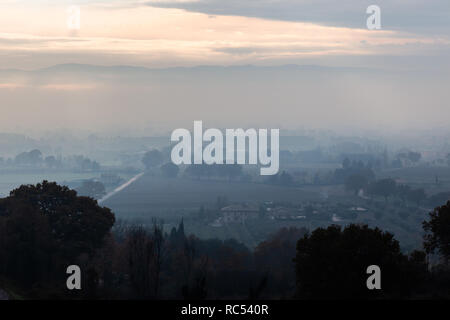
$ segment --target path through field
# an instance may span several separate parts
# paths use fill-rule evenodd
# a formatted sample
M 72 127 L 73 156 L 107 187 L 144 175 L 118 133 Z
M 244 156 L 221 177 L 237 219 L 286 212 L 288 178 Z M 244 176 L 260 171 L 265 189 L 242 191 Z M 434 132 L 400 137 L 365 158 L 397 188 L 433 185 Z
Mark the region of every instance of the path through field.
M 101 203 L 112 196 L 121 191 L 130 185 L 141 177 L 144 173 L 144 172 L 141 173 L 135 176 L 129 180 L 125 183 L 121 185 L 100 199 L 98 201 L 99 205 Z

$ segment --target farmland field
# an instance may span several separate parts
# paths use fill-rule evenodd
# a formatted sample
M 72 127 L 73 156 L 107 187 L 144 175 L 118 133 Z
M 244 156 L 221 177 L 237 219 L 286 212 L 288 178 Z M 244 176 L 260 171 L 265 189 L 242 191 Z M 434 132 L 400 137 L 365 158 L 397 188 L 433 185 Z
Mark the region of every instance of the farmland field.
M 23 184 L 35 184 L 43 181 L 44 180 L 53 181 L 57 182 L 61 184 L 65 184 L 68 182 L 87 179 L 91 179 L 97 175 L 94 173 L 84 173 L 62 172 L 42 172 L 38 173 L 34 172 L 0 172 L 0 197 L 4 197 L 8 195 L 10 191 L 18 187 Z
M 121 192 L 106 200 L 102 204 L 110 208 L 120 217 L 135 217 L 156 216 L 162 218 L 180 216 L 184 213 L 194 210 L 198 210 L 202 205 L 211 205 L 215 203 L 218 197 L 226 197 L 231 202 L 285 201 L 292 202 L 317 199 L 321 196 L 316 193 L 296 188 L 291 188 L 261 184 L 240 182 L 198 180 L 182 179 L 167 179 L 146 174 Z
M 432 194 L 445 191 L 450 191 L 450 167 L 411 167 L 396 169 L 389 169 L 378 173 L 377 175 L 379 179 L 384 178 L 391 178 L 396 179 L 398 183 L 406 184 L 416 188 L 424 188 L 428 194 Z
M 24 184 L 36 184 L 45 180 L 59 183 L 57 184 L 65 185 L 72 189 L 77 187 L 85 180 L 96 178 L 100 176 L 101 172 L 82 172 L 64 171 L 26 170 L 20 169 L 22 170 L 6 171 L 0 171 L 0 197 L 4 197 L 9 195 L 10 191 Z M 124 173 L 120 173 L 121 177 L 126 180 L 131 178 L 134 174 Z M 109 192 L 112 187 L 107 186 L 105 191 Z

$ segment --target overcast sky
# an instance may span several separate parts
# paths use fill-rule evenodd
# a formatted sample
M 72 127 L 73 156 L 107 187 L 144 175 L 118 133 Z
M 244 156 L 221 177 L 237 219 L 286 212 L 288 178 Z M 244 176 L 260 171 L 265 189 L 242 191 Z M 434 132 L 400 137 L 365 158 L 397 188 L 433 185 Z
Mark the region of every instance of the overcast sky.
M 450 78 L 450 0 L 223 0 L 165 0 L 143 1 L 121 0 L 102 1 L 0 0 L 0 69 L 34 70 L 59 64 L 74 63 L 111 66 L 118 65 L 141 66 L 152 68 L 207 65 L 229 66 L 236 65 L 275 66 L 290 64 L 348 68 L 364 68 L 386 73 L 385 77 L 372 78 L 369 73 L 346 71 L 339 80 L 344 84 L 339 92 L 336 85 L 329 91 L 324 86 L 324 79 L 312 78 L 303 99 L 301 89 L 294 90 L 276 89 L 275 83 L 266 82 L 250 93 L 263 92 L 259 97 L 249 97 L 243 92 L 236 94 L 223 87 L 216 94 L 235 104 L 242 103 L 249 115 L 258 111 L 258 106 L 262 104 L 269 108 L 268 101 L 287 114 L 291 113 L 302 119 L 302 125 L 327 127 L 330 123 L 323 120 L 325 114 L 334 116 L 341 127 L 349 125 L 349 117 L 358 110 L 361 122 L 376 128 L 381 124 L 393 128 L 414 123 L 423 127 L 440 124 L 450 116 L 447 84 Z M 160 92 L 155 93 L 159 104 L 167 107 L 150 111 L 148 104 L 147 87 L 140 86 L 142 99 L 133 99 L 133 114 L 146 114 L 134 119 L 123 106 L 128 96 L 140 92 L 130 83 L 121 83 L 120 91 L 116 81 L 65 76 L 63 80 L 48 75 L 40 80 L 34 75 L 2 73 L 0 79 L 1 126 L 7 130 L 41 128 L 52 125 L 35 116 L 43 109 L 52 114 L 49 119 L 63 126 L 90 129 L 119 125 L 125 118 L 128 124 L 138 120 L 143 127 L 149 127 L 143 123 L 160 122 L 171 128 L 169 117 L 178 110 L 183 120 L 182 110 L 193 109 L 213 121 L 217 110 L 211 104 L 210 94 L 204 93 L 208 99 L 184 99 L 168 99 Z M 86 105 L 95 100 L 98 113 L 103 114 L 113 107 L 116 113 L 105 118 L 86 119 L 89 110 L 60 113 L 68 94 L 91 98 L 82 102 Z M 366 7 L 376 3 L 381 9 L 381 30 L 367 30 L 366 25 Z M 80 6 L 80 29 L 75 31 L 67 28 L 67 8 L 72 5 Z M 177 80 L 172 88 L 170 81 L 165 84 L 163 92 L 170 91 L 201 95 L 201 88 L 181 86 Z M 270 124 L 270 118 L 294 126 L 292 117 L 272 114 L 266 118 L 258 116 L 258 121 Z M 268 98 L 271 89 L 278 90 L 280 98 L 276 100 Z M 372 88 L 384 89 L 382 97 L 374 97 Z M 122 100 L 104 97 L 121 92 Z M 248 85 L 233 78 L 233 85 L 244 87 Z M 120 77 L 121 70 L 116 69 L 114 77 Z M 334 101 L 347 105 L 333 106 Z M 225 81 L 224 85 L 231 89 L 231 84 Z
M 381 7 L 382 30 L 372 31 L 366 29 L 366 8 L 375 1 L 357 0 L 192 0 L 167 0 L 139 1 L 125 0 L 97 1 L 1 0 L 0 5 L 0 68 L 18 68 L 33 69 L 58 63 L 73 62 L 97 64 L 125 64 L 151 66 L 170 66 L 212 64 L 274 64 L 291 63 L 346 64 L 355 57 L 365 57 L 369 63 L 374 56 L 448 56 L 450 40 L 450 0 L 379 0 L 374 2 Z M 67 7 L 71 5 L 78 5 L 81 11 L 80 28 L 76 33 L 67 29 Z

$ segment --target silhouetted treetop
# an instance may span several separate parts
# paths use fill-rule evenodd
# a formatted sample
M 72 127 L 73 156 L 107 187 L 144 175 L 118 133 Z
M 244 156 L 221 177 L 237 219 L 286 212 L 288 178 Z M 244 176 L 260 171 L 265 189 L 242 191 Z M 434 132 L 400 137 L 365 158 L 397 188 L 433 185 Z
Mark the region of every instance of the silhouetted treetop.
M 76 192 L 65 186 L 61 186 L 53 182 L 44 181 L 35 185 L 23 185 L 11 192 L 9 197 L 0 200 L 0 216 L 6 216 L 13 217 L 25 208 L 29 215 L 35 214 L 45 216 L 52 231 L 52 237 L 57 244 L 63 248 L 67 253 L 79 254 L 83 252 L 90 253 L 96 248 L 101 246 L 104 237 L 109 232 L 115 221 L 114 215 L 110 209 L 99 206 L 96 200 L 88 197 L 79 197 Z
M 447 262 L 450 258 L 450 201 L 448 201 L 447 204 L 436 208 L 430 213 L 430 221 L 423 221 L 423 229 L 427 232 L 424 236 L 424 246 L 427 252 L 430 253 L 439 252 Z

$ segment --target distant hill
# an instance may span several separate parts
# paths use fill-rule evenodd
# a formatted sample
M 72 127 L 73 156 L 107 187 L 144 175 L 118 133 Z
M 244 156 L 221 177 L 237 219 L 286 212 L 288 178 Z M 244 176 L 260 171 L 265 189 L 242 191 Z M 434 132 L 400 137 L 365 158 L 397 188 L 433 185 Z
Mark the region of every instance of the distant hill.
M 376 69 L 357 67 L 337 67 L 313 65 L 300 65 L 292 64 L 277 66 L 261 66 L 249 65 L 227 66 L 219 66 L 209 65 L 189 67 L 151 68 L 139 66 L 118 65 L 106 66 L 72 63 L 61 64 L 33 70 L 7 69 L 0 69 L 0 74 L 7 75 L 13 75 L 18 74 L 31 76 L 36 75 L 43 76 L 69 74 L 91 74 L 103 75 L 107 74 L 124 75 L 154 75 L 197 74 L 209 74 L 216 75 L 220 74 L 253 73 L 262 73 L 266 74 L 271 73 L 325 73 L 368 72 L 374 72 L 378 70 Z

